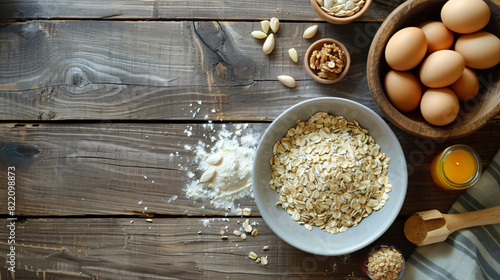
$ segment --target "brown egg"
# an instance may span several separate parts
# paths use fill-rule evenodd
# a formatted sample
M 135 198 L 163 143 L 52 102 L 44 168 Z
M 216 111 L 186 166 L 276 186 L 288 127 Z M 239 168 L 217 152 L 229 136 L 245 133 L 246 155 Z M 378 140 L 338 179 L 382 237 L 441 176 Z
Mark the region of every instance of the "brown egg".
M 420 28 L 414 27 L 408 27 L 400 30 L 393 35 L 391 37 L 387 43 L 385 51 L 385 57 L 386 61 L 391 68 L 395 70 L 402 71 L 410 70 L 419 64 L 425 56 L 427 49 L 427 41 L 424 33 Z
M 418 78 L 410 72 L 405 72 L 390 70 L 386 75 L 384 81 L 384 86 L 387 96 L 392 104 L 399 110 L 403 112 L 409 112 L 415 110 L 419 106 L 422 94 L 422 90 Z
M 470 34 L 461 35 L 455 44 L 455 51 L 459 52 L 465 59 L 465 64 L 469 67 L 477 69 L 486 69 L 494 66 L 500 62 L 500 39 L 493 34 L 485 31 L 480 31 Z
M 442 22 L 438 21 L 427 21 L 417 26 L 424 32 L 427 40 L 427 53 L 429 54 L 439 50 L 450 49 L 453 44 L 454 38 L 454 33 L 445 26 Z
M 425 59 L 420 68 L 420 81 L 426 86 L 432 88 L 440 88 L 448 86 L 457 80 L 462 74 L 465 67 L 465 61 L 463 57 L 460 53 L 450 50 L 440 50 L 431 54 Z
M 441 10 L 441 19 L 446 27 L 455 32 L 464 34 L 471 33 L 481 30 L 489 22 L 491 14 L 488 5 L 482 0 L 448 0 L 443 6 Z
M 448 87 L 457 95 L 459 101 L 467 101 L 473 99 L 477 95 L 479 88 L 479 80 L 477 74 L 471 68 L 465 67 L 464 71 L 460 78 L 455 82 Z
M 425 120 L 431 124 L 438 126 L 443 126 L 449 124 L 455 120 L 458 115 L 459 109 L 459 102 L 457 96 L 450 89 L 446 88 L 437 88 L 433 89 L 428 89 L 423 95 L 421 100 L 420 109 L 423 116 Z

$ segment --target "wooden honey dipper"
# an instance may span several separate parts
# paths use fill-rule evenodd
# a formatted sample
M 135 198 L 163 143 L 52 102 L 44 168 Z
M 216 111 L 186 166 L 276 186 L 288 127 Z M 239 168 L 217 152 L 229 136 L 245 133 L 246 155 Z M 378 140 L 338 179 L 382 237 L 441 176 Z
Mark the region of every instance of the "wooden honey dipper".
M 452 233 L 458 230 L 470 227 L 500 223 L 500 206 L 496 206 L 489 208 L 465 213 L 455 214 L 443 214 L 437 210 L 431 210 L 414 213 L 405 223 L 404 228 L 404 234 L 409 241 L 418 246 L 427 245 L 444 241 Z

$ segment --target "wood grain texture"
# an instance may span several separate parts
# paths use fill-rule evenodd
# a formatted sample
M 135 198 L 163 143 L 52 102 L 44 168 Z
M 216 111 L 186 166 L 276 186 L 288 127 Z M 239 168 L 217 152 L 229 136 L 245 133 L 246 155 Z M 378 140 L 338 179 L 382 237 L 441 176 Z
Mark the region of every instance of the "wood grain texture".
M 43 123 L 36 126 L 28 125 L 21 126 L 3 125 L 0 141 L 24 143 L 36 147 L 40 152 L 28 169 L 17 172 L 17 214 L 26 216 L 121 215 L 224 215 L 229 211 L 213 209 L 208 200 L 196 201 L 187 198 L 183 190 L 190 181 L 189 172 L 196 174 L 195 179 L 201 175 L 192 150 L 199 144 L 213 146 L 211 136 L 216 136 L 226 125 L 226 130 L 235 133 L 237 123 L 229 124 L 213 123 L 213 129 L 207 124 L 104 123 L 88 124 L 53 124 Z M 448 146 L 457 143 L 452 140 L 439 142 L 415 138 L 394 128 L 403 148 L 409 170 L 408 191 L 401 215 L 409 215 L 417 211 L 432 209 L 447 211 L 460 192 L 444 191 L 434 186 L 428 170 L 434 156 Z M 489 124 L 472 136 L 461 138 L 460 143 L 467 144 L 477 150 L 486 166 L 500 146 L 498 141 L 484 141 L 484 139 L 500 139 L 500 121 Z M 269 123 L 256 123 L 242 132 L 248 134 L 261 135 Z M 250 207 L 258 214 L 257 208 L 252 198 L 240 200 L 241 205 Z M 0 172 L 0 181 L 6 180 L 6 172 Z M 6 201 L 6 192 L 1 192 L 0 201 Z M 3 208 L 0 213 L 7 214 L 7 209 Z
M 65 219 L 42 218 L 17 221 L 16 234 L 17 265 L 14 279 L 120 279 L 124 280 L 145 279 L 237 279 L 368 279 L 363 276 L 359 263 L 363 250 L 342 256 L 330 257 L 308 254 L 294 248 L 283 241 L 272 232 L 261 218 L 249 218 L 260 233 L 255 237 L 250 236 L 245 240 L 232 234 L 233 230 L 241 228 L 242 218 L 210 218 L 206 228 L 203 224 L 204 218 L 155 218 L 150 222 L 140 218 L 97 218 Z M 407 256 L 414 247 L 398 232 L 402 230 L 404 220 L 397 220 L 389 230 L 387 235 L 375 242 L 390 242 L 397 245 Z M 268 256 L 269 265 L 263 266 L 248 257 L 248 253 L 253 251 L 259 256 Z M 6 242 L 2 240 L 0 244 L 0 257 L 2 268 L 6 267 L 5 256 L 10 252 Z M 5 221 L 0 221 L 0 235 L 8 236 L 8 229 Z M 1 269 L 0 276 L 4 279 L 8 279 L 6 269 Z M 228 240 L 223 240 L 219 232 L 223 228 Z M 269 251 L 262 250 L 265 245 L 269 246 Z
M 240 0 L 228 1 L 224 0 L 202 1 L 194 2 L 190 1 L 170 0 L 148 1 L 118 1 L 114 0 L 105 2 L 93 0 L 84 3 L 72 0 L 42 1 L 44 0 L 18 1 L 1 0 L 0 5 L 0 19 L 51 19 L 66 18 L 77 19 L 81 18 L 122 20 L 131 19 L 179 20 L 184 19 L 207 19 L 236 20 L 249 19 L 256 20 L 277 17 L 283 20 L 315 21 L 320 19 L 308 2 L 297 0 L 271 2 L 262 0 L 248 1 Z M 393 9 L 400 4 L 402 0 L 394 1 L 375 1 L 360 20 L 367 21 L 380 21 Z
M 262 52 L 262 41 L 253 38 L 249 32 L 260 27 L 259 22 L 128 22 L 106 21 L 31 21 L 0 27 L 1 47 L 7 51 L 0 53 L 0 118 L 6 120 L 130 119 L 224 119 L 257 120 L 275 117 L 288 107 L 311 97 L 334 96 L 349 98 L 376 109 L 369 92 L 366 80 L 366 55 L 371 39 L 380 24 L 376 23 L 337 26 L 320 23 L 320 30 L 314 39 L 307 40 L 301 37 L 302 31 L 311 24 L 290 22 L 281 24 L 275 50 L 268 56 Z M 345 78 L 334 85 L 324 85 L 313 82 L 303 67 L 302 58 L 294 64 L 288 56 L 288 49 L 294 46 L 302 57 L 311 42 L 321 37 L 335 37 L 349 48 L 352 59 L 351 69 Z M 292 75 L 297 81 L 298 86 L 293 89 L 285 88 L 276 78 L 282 74 Z M 203 111 L 195 116 L 186 110 L 189 104 L 203 102 Z
M 304 253 L 285 243 L 268 228 L 251 197 L 240 200 L 241 206 L 252 208 L 251 221 L 257 222 L 258 235 L 244 241 L 230 233 L 241 225 L 243 219 L 223 209 L 213 209 L 208 199 L 195 201 L 186 197 L 184 189 L 191 179 L 191 171 L 197 177 L 201 175 L 192 148 L 200 144 L 211 146 L 210 136 L 216 136 L 224 126 L 233 132 L 238 124 L 252 124 L 244 133 L 262 134 L 272 120 L 292 105 L 313 97 L 336 96 L 357 101 L 380 113 L 369 92 L 366 76 L 366 61 L 370 43 L 384 18 L 403 1 L 374 1 L 369 10 L 358 22 L 342 26 L 328 24 L 321 20 L 305 0 L 275 1 L 189 1 L 167 0 L 146 1 L 0 0 L 0 186 L 7 181 L 6 167 L 13 164 L 5 147 L 13 145 L 34 158 L 16 161 L 16 274 L 7 272 L 6 256 L 11 251 L 7 243 L 9 216 L 6 207 L 0 207 L 0 258 L 0 279 L 138 279 L 367 279 L 360 270 L 359 261 L 364 251 L 338 257 L 325 257 Z M 458 142 L 472 146 L 481 156 L 485 168 L 500 146 L 500 118 L 495 118 L 474 134 L 460 139 L 432 141 L 414 137 L 392 125 L 405 153 L 409 175 L 407 196 L 401 213 L 389 230 L 376 243 L 395 243 L 408 257 L 415 247 L 404 238 L 403 225 L 407 217 L 414 212 L 435 209 L 445 213 L 460 193 L 443 191 L 432 184 L 428 169 L 432 158 L 445 147 Z M 312 42 L 325 37 L 337 38 L 350 49 L 352 64 L 348 75 L 336 85 L 322 85 L 314 82 L 303 69 L 302 58 L 295 64 L 288 58 L 288 48 L 295 47 L 301 56 Z M 262 52 L 262 41 L 253 38 L 249 32 L 260 28 L 259 21 L 276 15 L 282 23 L 276 37 L 276 48 L 270 56 Z M 246 257 L 250 251 L 269 256 L 269 266 L 263 267 Z M 292 75 L 297 81 L 297 87 L 289 90 L 277 81 L 277 75 Z M 303 30 L 313 24 L 319 24 L 319 31 L 313 39 L 307 40 L 301 37 Z M 227 227 L 228 240 L 222 240 L 219 231 Z M 0 201 L 7 201 L 7 192 L 0 191 Z M 263 245 L 270 245 L 270 251 L 262 252 Z

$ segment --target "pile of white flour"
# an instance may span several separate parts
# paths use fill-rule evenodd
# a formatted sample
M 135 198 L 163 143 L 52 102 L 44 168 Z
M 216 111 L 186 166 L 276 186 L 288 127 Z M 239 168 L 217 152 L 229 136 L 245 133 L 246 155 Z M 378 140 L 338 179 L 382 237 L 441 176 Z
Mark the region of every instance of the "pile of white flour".
M 195 158 L 195 163 L 197 167 L 196 173 L 186 187 L 186 196 L 191 199 L 210 199 L 210 204 L 219 209 L 236 209 L 234 202 L 237 199 L 251 194 L 253 157 L 258 143 L 257 137 L 252 134 L 241 136 L 241 129 L 234 134 L 224 129 L 218 133 L 218 140 L 209 146 L 205 143 L 200 143 L 194 148 Z

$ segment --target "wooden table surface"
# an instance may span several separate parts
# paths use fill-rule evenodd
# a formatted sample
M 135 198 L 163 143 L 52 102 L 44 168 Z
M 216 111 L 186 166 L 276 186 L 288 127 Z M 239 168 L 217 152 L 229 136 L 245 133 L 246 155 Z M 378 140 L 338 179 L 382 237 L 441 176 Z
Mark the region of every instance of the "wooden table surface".
M 298 102 L 317 97 L 332 96 L 346 98 L 362 103 L 381 115 L 371 97 L 366 80 L 366 59 L 371 40 L 383 19 L 403 1 L 374 1 L 369 10 L 359 21 L 346 25 L 332 25 L 321 20 L 305 0 L 255 1 L 232 0 L 194 1 L 99 1 L 43 0 L 11 1 L 1 0 L 0 6 L 0 158 L 4 164 L 14 148 L 29 146 L 39 151 L 32 161 L 22 160 L 7 164 L 0 171 L 0 200 L 2 220 L 0 228 L 0 279 L 174 279 L 366 279 L 359 266 L 361 251 L 342 256 L 328 257 L 306 253 L 292 247 L 275 235 L 262 219 L 253 198 L 239 200 L 240 206 L 252 208 L 251 222 L 256 222 L 260 235 L 243 240 L 231 234 L 224 241 L 219 234 L 220 228 L 237 229 L 244 218 L 231 212 L 213 208 L 207 200 L 193 200 L 186 197 L 185 188 L 196 168 L 193 150 L 185 149 L 207 141 L 207 134 L 214 135 L 224 128 L 234 132 L 237 125 L 250 124 L 246 132 L 260 135 L 281 112 Z M 485 168 L 500 146 L 500 118 L 494 118 L 478 131 L 466 137 L 437 141 L 414 137 L 391 125 L 404 150 L 409 172 L 407 196 L 399 216 L 391 227 L 376 243 L 393 243 L 409 256 L 414 248 L 405 238 L 402 230 L 405 220 L 416 211 L 435 209 L 446 212 L 460 193 L 440 190 L 431 181 L 429 168 L 432 158 L 447 146 L 458 143 L 470 145 L 479 152 Z M 313 40 L 332 36 L 344 43 L 351 52 L 352 64 L 348 75 L 335 85 L 321 85 L 307 76 L 301 59 L 295 64 L 289 59 L 287 50 L 294 46 L 301 57 Z M 262 42 L 253 38 L 249 32 L 260 28 L 260 20 L 278 17 L 281 23 L 275 50 L 269 56 L 262 53 Z M 287 89 L 276 79 L 281 73 L 296 77 L 297 88 Z M 269 264 L 264 267 L 247 257 L 250 251 L 269 256 Z M 302 39 L 303 30 L 313 24 L 319 24 L 319 31 L 313 39 Z M 8 193 L 8 166 L 16 166 L 14 192 Z M 15 273 L 8 271 L 10 264 L 11 239 L 15 240 Z M 7 207 L 8 197 L 15 196 L 15 209 Z M 269 245 L 269 251 L 262 252 L 263 245 Z M 215 129 L 206 129 L 209 122 Z M 6 226 L 15 223 L 15 230 Z M 202 224 L 208 218 L 210 226 Z

